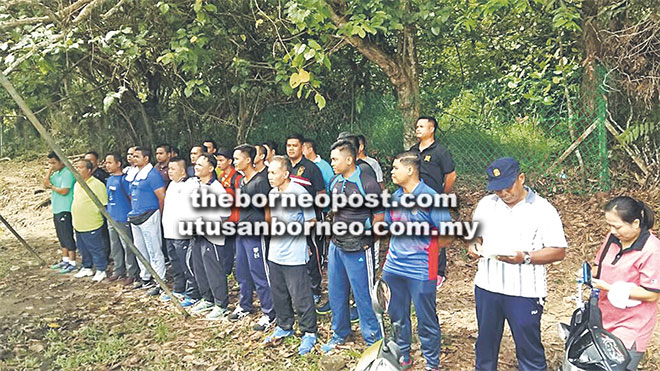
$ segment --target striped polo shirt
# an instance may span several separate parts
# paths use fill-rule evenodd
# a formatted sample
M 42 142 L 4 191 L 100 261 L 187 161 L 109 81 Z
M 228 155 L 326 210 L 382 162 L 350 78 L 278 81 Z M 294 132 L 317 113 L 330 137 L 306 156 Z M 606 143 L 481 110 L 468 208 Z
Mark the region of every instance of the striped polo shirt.
M 548 247 L 566 248 L 567 244 L 559 214 L 553 206 L 546 200 L 533 192 L 529 187 L 525 187 L 528 193 L 525 199 L 510 207 L 496 195 L 489 195 L 480 200 L 473 215 L 473 220 L 479 222 L 480 228 L 477 235 L 483 238 L 483 245 L 488 246 L 496 250 L 536 251 Z M 499 261 L 494 258 L 480 258 L 477 273 L 475 277 L 475 285 L 482 289 L 493 292 L 513 296 L 536 298 L 544 298 L 547 294 L 546 270 L 544 265 L 528 264 L 511 264 Z

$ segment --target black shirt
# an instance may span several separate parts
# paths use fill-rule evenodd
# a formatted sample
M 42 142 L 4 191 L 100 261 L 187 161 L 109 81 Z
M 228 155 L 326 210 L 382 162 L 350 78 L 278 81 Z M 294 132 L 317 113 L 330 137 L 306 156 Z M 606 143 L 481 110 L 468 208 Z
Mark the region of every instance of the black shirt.
M 258 194 L 264 194 L 267 198 L 271 188 L 265 171 L 256 173 L 251 180 L 246 183 L 246 176 L 241 179 L 240 191 L 250 196 L 250 198 Z M 240 209 L 240 221 L 248 221 L 252 222 L 261 221 L 265 221 L 265 210 L 262 208 L 256 208 L 251 204 L 247 207 Z
M 105 184 L 108 178 L 109 178 L 109 174 L 104 170 L 100 168 L 97 167 L 95 171 L 92 174 L 92 176 L 96 178 Z
M 360 194 L 364 197 L 368 194 L 380 195 L 383 192 L 375 177 L 372 177 L 364 173 L 361 168 L 357 168 L 355 172 L 347 179 L 337 174 L 333 179 L 330 185 L 330 192 L 349 196 L 355 194 Z M 377 214 L 383 213 L 382 205 L 370 209 L 367 205 L 357 208 L 348 205 L 338 208 L 334 215 L 334 222 L 343 222 L 348 224 L 355 222 L 364 224 L 367 229 L 371 229 L 373 221 L 373 217 Z M 332 235 L 332 242 L 341 249 L 347 251 L 359 251 L 366 244 L 371 244 L 373 241 L 373 237 L 366 234 L 361 236 L 356 236 L 349 234 L 341 236 L 337 235 Z
M 362 159 L 357 159 L 356 161 L 356 165 L 358 165 L 363 173 L 366 175 L 375 179 L 377 179 L 376 173 L 369 163 Z
M 305 188 L 310 194 L 315 195 L 319 192 L 325 189 L 325 183 L 321 172 L 316 164 L 304 157 L 302 157 L 300 161 L 293 167 L 293 176 L 301 179 L 294 179 L 294 181 L 304 186 Z
M 420 177 L 425 183 L 439 193 L 444 193 L 444 183 L 445 175 L 455 171 L 455 165 L 450 152 L 436 141 L 434 141 L 430 146 L 426 148 L 420 153 L 419 148 L 420 144 L 418 143 L 410 148 L 409 151 L 419 154 L 421 158 Z

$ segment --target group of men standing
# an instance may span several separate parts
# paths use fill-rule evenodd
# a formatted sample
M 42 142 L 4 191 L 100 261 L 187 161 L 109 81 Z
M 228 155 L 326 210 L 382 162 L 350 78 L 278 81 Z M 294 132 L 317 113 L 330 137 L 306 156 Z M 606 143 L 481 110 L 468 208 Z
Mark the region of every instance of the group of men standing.
M 142 288 L 164 301 L 178 300 L 193 313 L 211 320 L 226 318 L 236 322 L 254 312 L 253 298 L 255 290 L 260 303 L 261 315 L 253 328 L 263 332 L 276 325 L 263 343 L 273 343 L 292 335 L 295 313 L 302 333 L 299 354 L 309 353 L 316 343 L 317 315 L 332 312 L 332 338 L 320 348 L 327 353 L 346 341 L 351 332 L 351 322 L 359 320 L 362 337 L 369 346 L 382 337 L 370 299 L 380 250 L 387 251 L 382 277 L 394 290 L 389 314 L 398 327 L 396 339 L 403 352 L 401 367 L 411 367 L 410 348 L 411 333 L 410 304 L 415 304 L 422 350 L 428 369 L 438 369 L 440 360 L 440 330 L 435 309 L 436 289 L 445 279 L 447 238 L 431 236 L 392 236 L 387 247 L 374 235 L 290 235 L 278 236 L 242 235 L 182 235 L 178 222 L 202 217 L 206 220 L 240 222 L 319 222 L 328 218 L 327 210 L 314 207 L 287 206 L 198 209 L 192 207 L 190 195 L 195 192 L 216 194 L 241 192 L 251 197 L 277 193 L 318 195 L 324 193 L 350 195 L 380 194 L 384 189 L 383 172 L 377 160 L 366 155 L 365 136 L 341 133 L 331 148 L 330 163 L 318 156 L 315 141 L 291 134 L 286 140 L 286 156 L 277 154 L 277 145 L 270 141 L 257 145 L 240 145 L 231 150 L 218 147 L 212 139 L 190 149 L 190 161 L 180 156 L 177 149 L 165 144 L 156 147 L 153 166 L 151 149 L 139 146 L 129 148 L 125 165 L 120 154 L 112 153 L 105 156 L 105 172 L 98 167 L 98 154 L 91 152 L 76 163 L 77 170 L 107 210 L 115 223 L 108 225 L 95 205 L 54 153 L 49 154 L 49 172 L 43 184 L 52 191 L 52 204 L 57 235 L 62 247 L 62 260 L 51 267 L 67 274 L 76 270 L 76 249 L 82 254 L 82 267 L 74 277 L 93 276 L 93 281 L 119 281 L 136 289 Z M 407 193 L 449 193 L 457 177 L 451 154 L 435 140 L 436 120 L 431 117 L 420 117 L 416 125 L 417 144 L 395 158 L 391 175 L 393 183 L 399 187 L 393 195 L 395 200 Z M 330 215 L 333 222 L 362 223 L 367 231 L 377 222 L 426 222 L 438 230 L 441 222 L 452 221 L 448 211 L 440 208 L 390 209 L 345 206 Z M 150 272 L 135 256 L 115 228 L 123 229 L 162 281 L 169 263 L 175 299 L 165 295 L 152 279 Z M 481 302 L 492 299 L 484 291 L 491 287 L 482 272 L 478 277 L 477 310 L 482 332 L 482 318 L 494 319 Z M 233 310 L 229 309 L 228 278 L 233 274 L 239 285 L 240 297 Z M 321 304 L 323 271 L 328 268 L 328 303 Z M 509 188 L 496 196 L 508 203 L 513 197 Z M 540 265 L 555 260 L 555 254 L 536 258 Z M 110 258 L 115 264 L 109 278 L 106 271 Z M 478 217 L 484 220 L 485 208 L 481 202 Z M 479 338 L 477 350 L 486 348 L 484 341 Z M 494 175 L 491 168 L 489 178 L 499 178 L 501 169 Z M 545 294 L 539 289 L 528 289 L 535 294 Z M 491 336 L 499 343 L 496 328 Z M 551 241 L 562 245 L 559 237 Z

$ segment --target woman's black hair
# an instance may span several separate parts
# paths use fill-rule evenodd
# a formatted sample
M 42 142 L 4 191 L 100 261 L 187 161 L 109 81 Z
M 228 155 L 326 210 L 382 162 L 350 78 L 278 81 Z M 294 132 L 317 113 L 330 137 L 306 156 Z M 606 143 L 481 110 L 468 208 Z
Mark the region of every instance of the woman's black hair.
M 605 211 L 614 211 L 624 221 L 628 223 L 633 223 L 636 218 L 640 221 L 640 228 L 644 228 L 649 229 L 653 227 L 654 223 L 654 218 L 653 211 L 646 205 L 642 201 L 638 201 L 628 196 L 618 196 L 608 202 L 605 206 Z

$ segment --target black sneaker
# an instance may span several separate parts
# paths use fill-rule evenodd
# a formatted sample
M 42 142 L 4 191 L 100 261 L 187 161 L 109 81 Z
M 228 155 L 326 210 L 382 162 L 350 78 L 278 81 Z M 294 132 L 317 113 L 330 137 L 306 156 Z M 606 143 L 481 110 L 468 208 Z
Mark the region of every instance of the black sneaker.
M 256 331 L 265 331 L 275 324 L 276 320 L 276 318 L 274 315 L 271 319 L 268 315 L 264 314 L 260 318 L 257 323 L 252 328 Z
M 350 321 L 351 323 L 355 323 L 359 322 L 359 313 L 357 308 L 354 304 L 353 306 L 351 306 L 349 310 L 350 316 Z
M 147 296 L 156 296 L 160 295 L 161 292 L 161 288 L 158 286 L 157 286 L 147 292 Z
M 144 288 L 144 286 L 149 284 L 149 281 L 141 280 L 136 280 L 132 285 L 131 289 L 139 289 Z
M 316 313 L 322 315 L 331 313 L 331 308 L 328 300 L 324 304 L 316 308 Z
M 141 289 L 146 289 L 144 290 L 150 289 L 156 287 L 156 283 L 152 280 L 148 281 L 143 281 L 143 283 Z
M 233 322 L 238 321 L 243 318 L 247 317 L 250 313 L 251 312 L 245 311 L 239 306 L 236 306 L 235 310 L 228 316 L 228 319 Z

